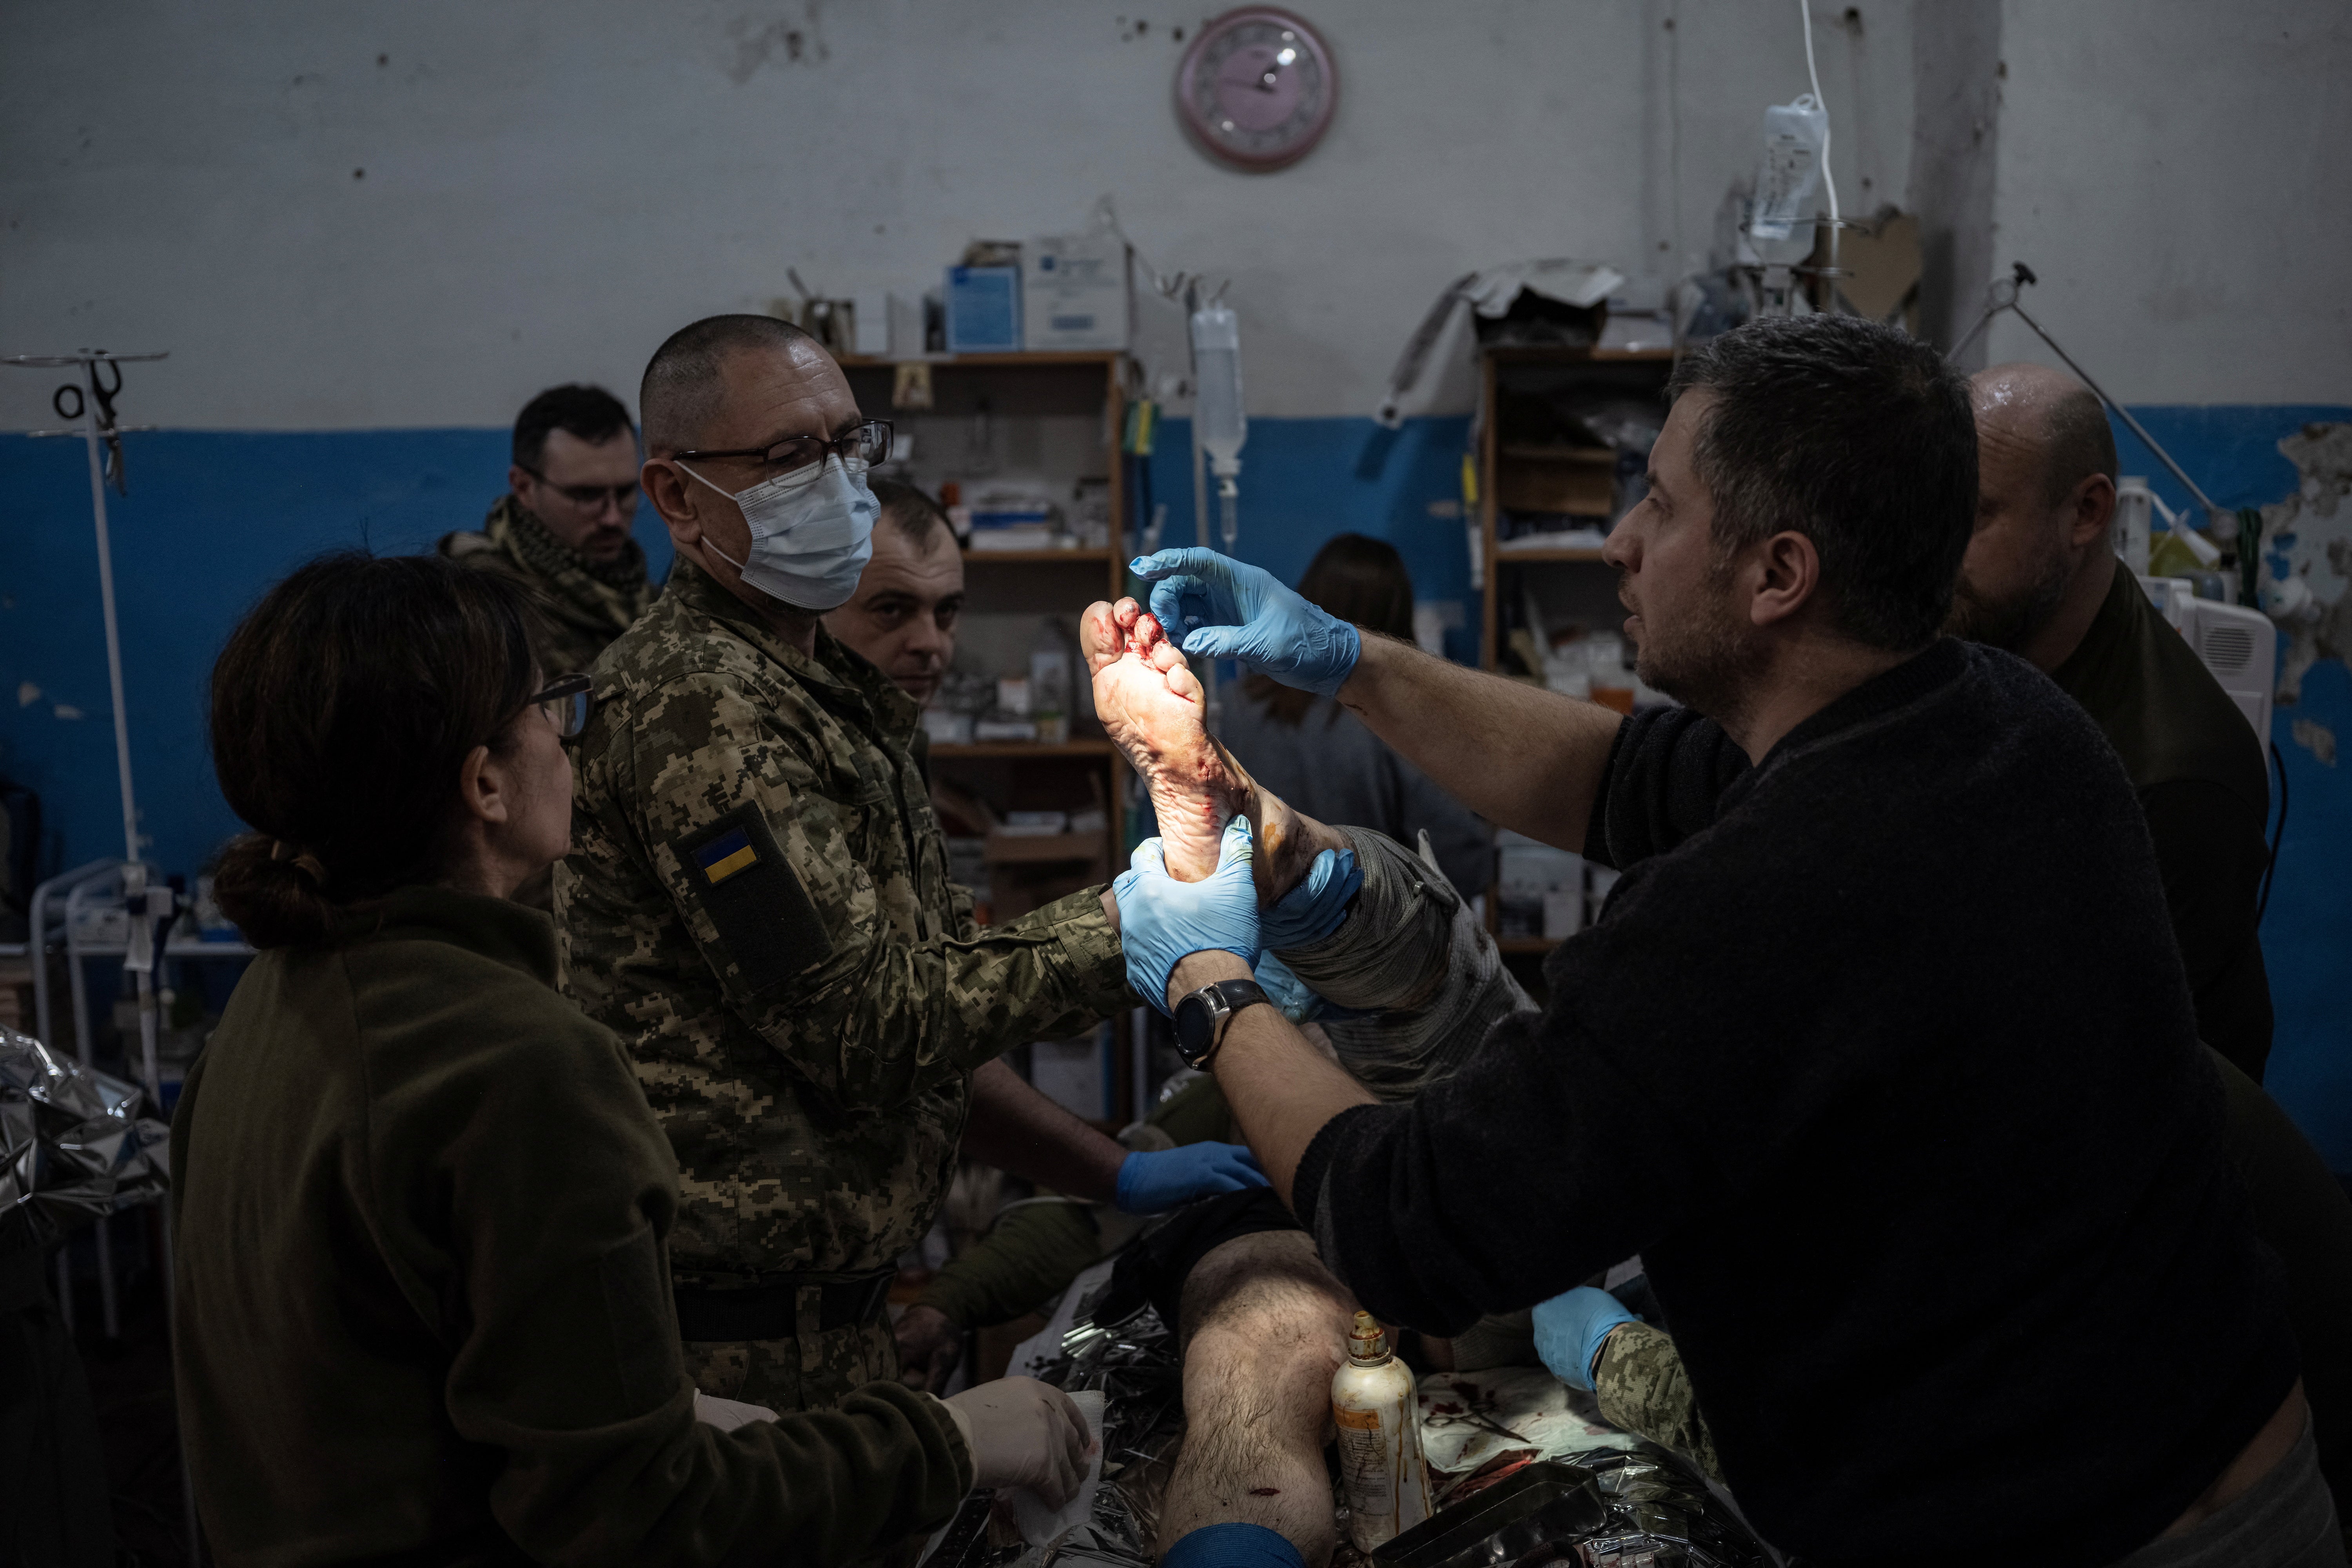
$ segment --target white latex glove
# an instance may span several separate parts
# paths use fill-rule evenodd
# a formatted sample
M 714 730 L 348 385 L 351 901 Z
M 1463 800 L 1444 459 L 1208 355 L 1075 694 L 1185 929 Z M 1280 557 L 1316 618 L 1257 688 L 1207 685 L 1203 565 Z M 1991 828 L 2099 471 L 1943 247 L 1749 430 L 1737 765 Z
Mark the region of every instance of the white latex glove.
M 1061 1391 L 1029 1377 L 1010 1377 L 972 1388 L 943 1402 L 959 1423 L 973 1458 L 976 1487 L 997 1489 L 1018 1488 L 1031 1491 L 1050 1507 L 1058 1509 L 1076 1493 L 1086 1473 L 1094 1445 L 1080 1412 Z
M 776 1419 L 776 1413 L 768 1407 L 707 1395 L 698 1391 L 694 1395 L 694 1412 L 697 1422 L 712 1426 L 721 1431 L 730 1431 L 753 1421 Z

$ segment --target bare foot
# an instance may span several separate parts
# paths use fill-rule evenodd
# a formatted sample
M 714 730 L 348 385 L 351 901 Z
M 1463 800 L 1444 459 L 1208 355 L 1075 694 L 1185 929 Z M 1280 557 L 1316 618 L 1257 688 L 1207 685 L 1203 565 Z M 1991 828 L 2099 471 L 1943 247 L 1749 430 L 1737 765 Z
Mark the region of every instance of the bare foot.
M 1202 880 L 1214 869 L 1222 830 L 1236 810 L 1250 817 L 1254 837 L 1253 871 L 1262 903 L 1271 903 L 1297 884 L 1319 850 L 1345 847 L 1338 832 L 1297 812 L 1261 785 L 1206 731 L 1204 693 L 1180 648 L 1166 638 L 1155 618 L 1129 597 L 1114 605 L 1097 602 L 1081 618 L 1081 646 L 1092 672 L 1097 712 L 1149 790 L 1160 824 L 1169 871 L 1180 880 Z
M 1157 622 L 1129 597 L 1115 606 L 1101 602 L 1090 606 L 1081 620 L 1081 646 L 1092 674 L 1097 714 L 1147 787 L 1159 824 L 1169 871 L 1179 880 L 1203 880 L 1216 867 L 1220 837 L 1233 813 L 1243 805 L 1240 789 L 1205 729 L 1204 692 L 1178 649 L 1165 639 Z

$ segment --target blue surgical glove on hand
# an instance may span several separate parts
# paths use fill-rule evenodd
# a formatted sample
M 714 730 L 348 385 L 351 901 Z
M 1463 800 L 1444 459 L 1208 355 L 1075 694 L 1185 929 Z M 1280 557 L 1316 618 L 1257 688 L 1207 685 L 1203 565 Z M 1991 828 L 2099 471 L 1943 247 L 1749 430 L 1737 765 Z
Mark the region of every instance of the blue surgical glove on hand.
M 1351 849 L 1325 849 L 1317 856 L 1300 883 L 1261 915 L 1261 941 L 1267 949 L 1297 948 L 1325 940 L 1342 924 L 1349 905 L 1365 880 Z
M 1536 1350 L 1548 1369 L 1567 1385 L 1586 1392 L 1593 1392 L 1592 1368 L 1609 1333 L 1623 1323 L 1641 1321 L 1606 1290 L 1581 1286 L 1538 1304 L 1532 1312 Z
M 1168 990 L 1172 969 L 1189 954 L 1212 950 L 1230 951 L 1254 967 L 1261 948 L 1256 892 L 1252 874 L 1252 840 L 1246 817 L 1235 816 L 1224 832 L 1217 868 L 1205 880 L 1181 883 L 1167 872 L 1160 839 L 1147 839 L 1133 852 L 1130 869 L 1115 879 L 1111 889 L 1118 909 L 1129 984 L 1137 994 L 1164 1014 L 1169 1011 Z
M 1304 1024 L 1317 1017 L 1326 1005 L 1323 998 L 1309 987 L 1270 950 L 1263 952 L 1254 970 L 1255 979 L 1278 1009 L 1292 1024 Z
M 1270 1184 L 1254 1156 L 1244 1145 L 1222 1142 L 1199 1142 L 1162 1152 L 1140 1152 L 1129 1154 L 1119 1169 L 1115 1202 L 1118 1211 L 1132 1215 L 1157 1214 L 1199 1198 Z
M 1286 684 L 1326 696 L 1337 696 L 1361 654 L 1357 628 L 1321 611 L 1266 572 L 1202 548 L 1164 550 L 1132 561 L 1130 568 L 1139 579 L 1151 584 L 1150 610 L 1166 635 L 1192 658 L 1232 658 Z

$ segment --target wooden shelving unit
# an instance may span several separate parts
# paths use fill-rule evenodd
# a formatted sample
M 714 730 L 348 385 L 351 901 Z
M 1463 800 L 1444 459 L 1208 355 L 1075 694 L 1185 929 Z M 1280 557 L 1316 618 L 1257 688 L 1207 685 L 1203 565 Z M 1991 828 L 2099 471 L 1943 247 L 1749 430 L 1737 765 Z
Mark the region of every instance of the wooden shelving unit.
M 1671 350 L 1607 351 L 1580 348 L 1499 346 L 1482 351 L 1478 500 L 1483 581 L 1480 663 L 1489 672 L 1501 669 L 1500 628 L 1506 603 L 1515 603 L 1529 572 L 1577 574 L 1570 591 L 1597 604 L 1614 591 L 1601 548 L 1538 544 L 1513 547 L 1499 535 L 1504 512 L 1519 510 L 1568 513 L 1606 530 L 1613 521 L 1616 455 L 1613 447 L 1503 440 L 1501 413 L 1505 395 L 1518 393 L 1569 396 L 1587 388 L 1620 394 L 1661 394 L 1673 369 Z M 1497 949 L 1508 958 L 1539 957 L 1559 944 L 1553 938 L 1496 935 Z M 1487 890 L 1489 929 L 1500 932 L 1500 882 Z
M 966 552 L 965 643 L 971 647 L 975 624 L 993 621 L 1000 631 L 1030 617 L 1054 614 L 1074 624 L 1091 600 L 1118 598 L 1123 589 L 1129 487 L 1119 444 L 1127 410 L 1129 361 L 1122 351 L 937 355 L 908 360 L 851 355 L 840 359 L 862 409 L 914 436 L 911 478 L 930 494 L 954 479 L 969 493 L 982 479 L 966 467 L 965 434 L 983 406 L 996 432 L 1004 469 L 1057 481 L 1108 480 L 1108 542 L 1103 546 Z M 990 886 L 975 889 L 1001 921 L 1064 891 L 1104 877 L 1123 862 L 1125 808 L 1135 782 L 1115 747 L 1097 731 L 1060 742 L 980 742 L 930 747 L 933 779 L 1004 810 L 1076 810 L 1097 805 L 1108 815 L 1104 829 L 1039 837 L 999 833 L 989 837 Z M 904 409 L 894 403 L 900 364 L 929 366 L 931 406 Z M 1130 1051 L 1112 1051 L 1112 1104 L 1131 1105 Z M 1073 684 L 1087 679 L 1082 664 L 1076 664 Z

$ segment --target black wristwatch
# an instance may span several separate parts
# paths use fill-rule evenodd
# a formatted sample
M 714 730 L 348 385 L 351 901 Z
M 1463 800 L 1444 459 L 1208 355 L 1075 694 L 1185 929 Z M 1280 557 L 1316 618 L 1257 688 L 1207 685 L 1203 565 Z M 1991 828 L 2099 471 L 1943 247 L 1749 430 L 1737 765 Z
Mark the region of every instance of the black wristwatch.
M 1210 984 L 1181 998 L 1174 1008 L 1172 1018 L 1178 1050 L 1188 1067 L 1204 1070 L 1222 1042 L 1230 1019 L 1242 1009 L 1256 1004 L 1272 1005 L 1272 1000 L 1254 980 L 1230 980 Z

